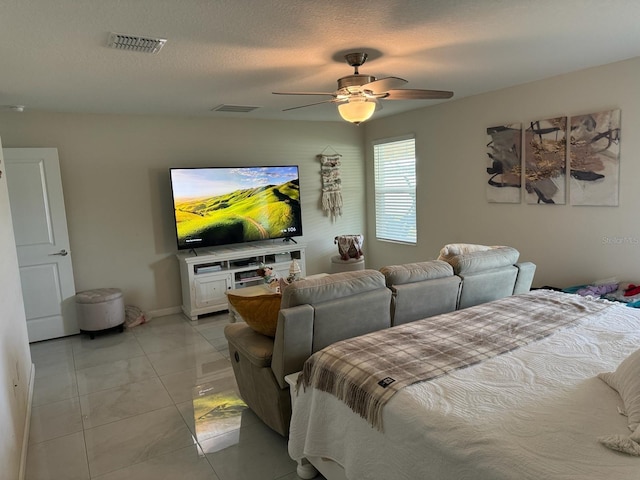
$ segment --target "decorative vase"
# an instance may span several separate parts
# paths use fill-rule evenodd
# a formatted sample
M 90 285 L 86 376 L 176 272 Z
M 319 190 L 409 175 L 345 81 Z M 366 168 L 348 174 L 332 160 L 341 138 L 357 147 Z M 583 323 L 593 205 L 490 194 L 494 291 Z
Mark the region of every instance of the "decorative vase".
M 287 278 L 287 282 L 292 282 L 300 279 L 301 277 L 301 269 L 296 259 L 293 259 L 289 268 L 289 275 Z

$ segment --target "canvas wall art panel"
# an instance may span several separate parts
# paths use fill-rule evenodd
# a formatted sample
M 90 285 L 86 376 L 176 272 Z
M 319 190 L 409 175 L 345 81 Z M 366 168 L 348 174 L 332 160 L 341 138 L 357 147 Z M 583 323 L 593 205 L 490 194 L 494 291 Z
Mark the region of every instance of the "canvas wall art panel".
M 525 185 L 527 204 L 563 204 L 567 201 L 565 192 L 567 147 L 566 142 L 567 117 L 558 117 L 549 119 L 532 121 L 525 131 Z
M 486 187 L 486 197 L 489 203 L 520 203 L 521 195 L 521 139 L 522 127 L 520 123 L 516 123 L 487 128 L 486 133 L 486 156 L 487 166 L 486 171 L 488 175 Z
M 570 140 L 569 153 L 570 169 L 569 190 L 570 204 L 575 205 L 602 206 L 618 206 L 619 188 L 620 134 L 620 109 L 612 110 L 572 117 L 570 124 Z

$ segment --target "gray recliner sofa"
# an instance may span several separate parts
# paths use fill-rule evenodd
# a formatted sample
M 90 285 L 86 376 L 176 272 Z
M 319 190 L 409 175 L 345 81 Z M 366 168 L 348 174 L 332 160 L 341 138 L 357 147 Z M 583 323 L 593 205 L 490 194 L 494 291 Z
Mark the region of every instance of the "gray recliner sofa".
M 367 270 L 339 273 L 295 282 L 284 290 L 274 339 L 255 332 L 242 321 L 225 326 L 225 335 L 228 341 L 231 361 L 241 396 L 251 409 L 269 426 L 283 436 L 288 435 L 291 412 L 290 395 L 285 376 L 300 371 L 304 363 L 313 353 L 335 342 L 374 331 L 436 315 L 529 290 L 536 265 L 527 262 L 518 264 L 518 251 L 509 247 L 500 247 L 493 253 L 475 252 L 448 259 L 384 267 L 381 271 Z
M 225 326 L 225 335 L 228 341 L 231 361 L 241 396 L 250 408 L 272 429 L 284 436 L 288 435 L 291 410 L 289 389 L 285 379 L 286 375 L 300 371 L 305 361 L 315 352 L 337 341 L 389 327 L 391 323 L 390 313 L 391 291 L 386 287 L 384 276 L 375 269 L 332 274 L 324 277 L 296 281 L 283 291 L 275 339 L 255 332 L 242 321 Z
M 380 270 L 385 277 L 386 286 L 392 291 L 391 313 L 393 326 L 499 299 L 503 297 L 528 291 L 532 284 L 536 266 L 530 262 L 518 263 L 519 251 L 511 247 L 491 247 L 490 249 L 446 256 L 443 260 L 437 260 L 384 267 Z

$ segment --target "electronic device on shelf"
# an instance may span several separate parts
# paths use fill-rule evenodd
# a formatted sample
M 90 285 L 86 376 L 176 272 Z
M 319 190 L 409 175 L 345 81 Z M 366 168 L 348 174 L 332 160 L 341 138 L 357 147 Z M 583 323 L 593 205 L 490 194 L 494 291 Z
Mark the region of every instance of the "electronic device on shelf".
M 288 239 L 302 235 L 302 218 L 300 202 L 299 170 L 297 165 L 242 167 L 170 168 L 170 174 L 174 213 L 174 222 L 178 249 L 191 249 L 274 239 Z
M 197 274 L 201 274 L 219 271 L 223 270 L 222 269 L 222 265 L 220 264 L 204 264 L 202 265 L 198 265 L 194 267 L 194 272 Z
M 257 265 L 258 261 L 254 258 L 248 258 L 244 259 L 241 259 L 235 260 L 231 262 L 233 266 L 239 267 L 253 265 Z

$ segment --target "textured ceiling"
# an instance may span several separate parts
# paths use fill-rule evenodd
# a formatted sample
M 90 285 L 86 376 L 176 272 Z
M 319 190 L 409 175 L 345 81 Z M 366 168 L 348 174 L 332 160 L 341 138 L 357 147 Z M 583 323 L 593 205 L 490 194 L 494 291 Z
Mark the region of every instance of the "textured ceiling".
M 407 88 L 453 90 L 455 99 L 640 55 L 640 0 L 624 0 L 284 0 L 0 0 L 0 105 L 25 105 L 28 110 L 225 117 L 340 121 L 335 105 L 327 104 L 281 113 L 281 109 L 305 104 L 322 98 L 271 95 L 273 91 L 335 91 L 337 78 L 353 73 L 340 55 L 352 51 L 367 51 L 371 56 L 359 72 L 380 77 L 392 75 L 408 79 Z M 167 38 L 166 46 L 157 54 L 120 51 L 106 47 L 110 32 Z M 437 101 L 383 101 L 378 117 L 431 105 Z M 221 104 L 260 106 L 252 113 L 218 113 L 210 110 Z

